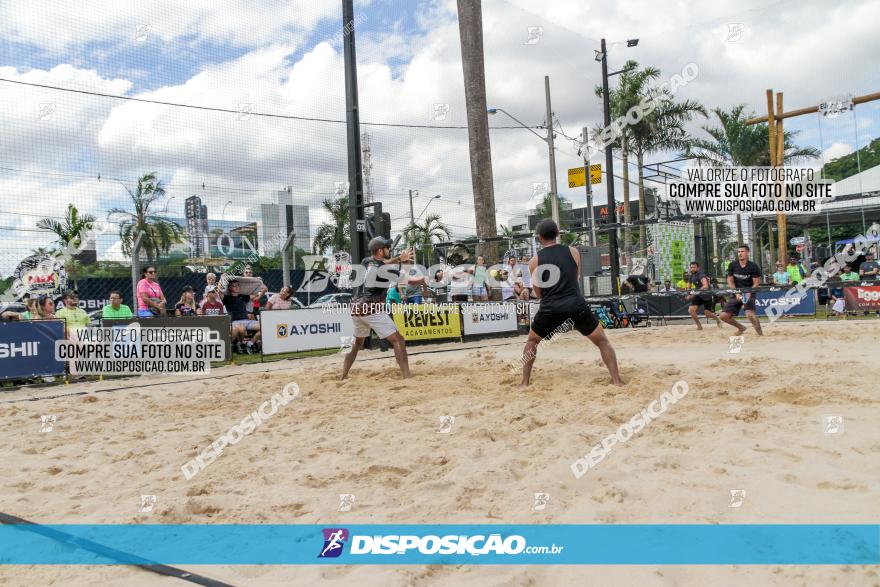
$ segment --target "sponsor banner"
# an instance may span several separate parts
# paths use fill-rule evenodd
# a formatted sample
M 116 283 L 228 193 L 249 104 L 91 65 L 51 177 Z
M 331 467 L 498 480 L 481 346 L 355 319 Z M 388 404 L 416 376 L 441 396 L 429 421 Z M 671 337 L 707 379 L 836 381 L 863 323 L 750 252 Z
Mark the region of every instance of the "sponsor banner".
M 848 311 L 869 310 L 876 311 L 880 311 L 880 286 L 863 286 L 858 286 L 843 287 L 844 292 L 845 308 Z
M 462 304 L 461 309 L 464 336 L 506 332 L 516 332 L 518 327 L 517 322 L 517 304 L 491 303 L 489 304 Z
M 332 348 L 340 348 L 342 337 L 353 337 L 354 327 L 350 314 L 343 312 L 328 312 L 323 308 L 311 309 L 261 311 L 260 315 L 263 355 Z
M 808 291 L 806 295 L 802 298 L 795 296 L 788 297 L 785 295 L 789 288 L 772 288 L 768 290 L 762 290 L 757 293 L 756 306 L 756 311 L 758 316 L 765 315 L 769 315 L 769 308 L 779 306 L 785 309 L 784 315 L 806 315 L 813 316 L 816 312 L 816 296 L 814 291 Z M 739 317 L 745 315 L 744 309 L 740 309 Z
M 211 339 L 215 340 L 219 338 L 224 350 L 224 356 L 219 359 L 224 362 L 232 358 L 231 344 L 230 320 L 228 314 L 219 316 L 204 316 L 170 317 L 115 319 L 101 319 L 101 325 L 108 327 L 118 327 L 137 322 L 142 328 L 208 328 L 212 332 Z
M 26 293 L 34 297 L 45 295 L 52 297 L 60 296 L 63 291 L 67 286 L 67 276 L 63 259 L 51 255 L 41 254 L 30 256 L 22 260 L 12 274 L 13 279 L 10 289 L 17 299 L 21 299 Z
M 540 308 L 540 302 L 529 302 L 529 319 L 530 325 L 534 320 L 534 319 Z
M 758 524 L 717 525 L 607 524 L 585 525 L 536 524 L 528 525 L 328 525 L 220 524 L 34 525 L 0 525 L 0 547 L 4 564 L 174 564 L 185 565 L 360 564 L 533 565 L 537 564 L 720 565 L 880 565 L 880 525 Z
M 407 341 L 432 339 L 461 338 L 461 307 L 457 304 L 397 304 L 393 315 L 393 319 L 399 331 Z
M 55 360 L 55 341 L 64 339 L 64 322 L 60 320 L 35 320 L 19 322 L 0 322 L 0 380 L 30 378 L 28 377 L 60 375 L 65 373 L 64 362 Z

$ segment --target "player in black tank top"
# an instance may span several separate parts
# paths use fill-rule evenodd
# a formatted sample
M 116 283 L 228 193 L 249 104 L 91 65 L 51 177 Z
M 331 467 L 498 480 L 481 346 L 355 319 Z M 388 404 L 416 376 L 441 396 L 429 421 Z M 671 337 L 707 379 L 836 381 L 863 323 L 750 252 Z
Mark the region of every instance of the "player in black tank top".
M 615 385 L 621 386 L 626 385 L 620 377 L 615 352 L 607 338 L 601 325 L 591 311 L 581 292 L 579 284 L 579 255 L 576 249 L 555 242 L 560 231 L 554 221 L 546 219 L 538 223 L 535 233 L 543 248 L 529 261 L 529 271 L 532 277 L 533 290 L 540 303 L 540 308 L 535 317 L 522 355 L 523 371 L 521 386 L 528 386 L 538 346 L 541 340 L 575 328 L 597 346 Z
M 714 312 L 714 298 L 711 293 L 707 293 L 700 291 L 710 289 L 710 281 L 708 275 L 700 270 L 699 264 L 695 261 L 690 263 L 690 269 L 689 282 L 693 289 L 692 293 L 687 298 L 690 302 L 689 313 L 696 324 L 698 330 L 702 330 L 702 325 L 699 320 L 698 313 L 700 306 L 703 306 L 704 314 L 707 318 L 714 319 L 718 328 L 721 328 L 721 321 Z

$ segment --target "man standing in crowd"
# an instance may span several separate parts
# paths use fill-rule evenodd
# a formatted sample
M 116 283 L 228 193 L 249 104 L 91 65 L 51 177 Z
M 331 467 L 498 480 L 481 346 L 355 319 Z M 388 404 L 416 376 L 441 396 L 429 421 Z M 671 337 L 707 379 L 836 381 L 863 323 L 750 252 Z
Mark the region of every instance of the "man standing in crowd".
M 737 249 L 738 259 L 730 263 L 727 274 L 728 285 L 731 289 L 750 288 L 757 288 L 761 282 L 761 268 L 749 259 L 750 248 L 744 244 Z M 763 333 L 759 320 L 756 314 L 756 292 L 741 292 L 730 298 L 725 305 L 721 314 L 721 320 L 737 328 L 737 335 L 741 335 L 747 330 L 734 318 L 744 306 L 746 315 L 760 337 Z
M 859 272 L 860 277 L 865 280 L 877 280 L 880 273 L 880 265 L 874 258 L 873 252 L 866 252 L 866 260 L 860 265 Z
M 790 284 L 795 285 L 804 279 L 804 273 L 799 265 L 797 257 L 793 255 L 789 257 L 787 269 L 786 270 L 790 278 Z
M 715 320 L 718 328 L 721 328 L 721 322 L 717 315 L 712 311 L 714 309 L 713 296 L 709 291 L 711 287 L 708 275 L 700 270 L 699 264 L 695 261 L 690 263 L 690 281 L 692 286 L 695 291 L 688 296 L 691 301 L 689 308 L 689 313 L 696 324 L 699 331 L 703 329 L 698 317 L 698 310 L 702 305 L 705 317 Z
M 218 299 L 217 291 L 215 285 L 208 285 L 205 290 L 206 299 L 201 306 L 198 313 L 201 315 L 224 315 L 226 312 L 224 304 Z
M 403 293 L 403 303 L 420 304 L 424 303 L 424 297 L 427 292 L 426 280 L 424 276 L 419 275 L 418 271 L 414 268 L 409 268 L 403 283 L 404 288 Z
M 77 339 L 76 333 L 81 329 L 89 328 L 90 324 L 90 319 L 87 313 L 82 309 L 78 307 L 79 298 L 77 292 L 69 289 L 62 294 L 62 300 L 64 307 L 56 312 L 56 317 L 65 321 L 65 334 L 67 338 Z
M 118 289 L 110 292 L 109 300 L 111 304 L 103 306 L 102 313 L 102 317 L 106 319 L 126 319 L 132 317 L 132 310 L 126 305 L 122 304 L 122 296 Z
M 557 244 L 559 229 L 554 220 L 544 219 L 536 227 L 537 237 L 542 247 L 529 263 L 528 270 L 533 277 L 534 294 L 540 301 L 540 307 L 533 321 L 523 353 L 523 367 L 522 386 L 528 386 L 538 346 L 541 340 L 557 333 L 558 329 L 566 323 L 573 324 L 574 328 L 596 345 L 615 385 L 621 386 L 626 385 L 620 376 L 615 352 L 598 321 L 580 291 L 579 284 L 580 255 L 576 248 Z M 548 278 L 546 269 L 538 272 L 538 266 L 554 265 L 560 269 L 559 279 L 551 285 L 539 286 L 539 282 Z
M 248 313 L 247 306 L 255 297 L 259 298 L 268 288 L 264 285 L 249 296 L 240 293 L 240 285 L 238 280 L 233 278 L 228 280 L 227 284 L 228 290 L 223 296 L 222 301 L 232 321 L 231 326 L 232 330 L 231 335 L 237 352 L 242 353 L 252 354 L 260 341 L 260 323 L 252 318 Z M 247 341 L 243 349 L 241 343 L 247 338 L 248 334 L 252 334 L 251 339 Z M 221 276 L 220 283 L 224 281 Z
M 363 260 L 362 264 L 366 269 L 365 282 L 352 301 L 352 316 L 355 340 L 349 352 L 345 355 L 341 379 L 346 378 L 357 356 L 359 350 L 372 329 L 381 338 L 387 340 L 393 347 L 396 359 L 404 379 L 410 377 L 405 341 L 402 335 L 398 332 L 394 321 L 386 311 L 385 303 L 388 288 L 394 286 L 399 276 L 384 266 L 397 264 L 399 273 L 401 263 L 407 263 L 413 254 L 408 249 L 395 257 L 391 257 L 391 241 L 380 237 L 375 237 L 367 244 L 371 255 Z

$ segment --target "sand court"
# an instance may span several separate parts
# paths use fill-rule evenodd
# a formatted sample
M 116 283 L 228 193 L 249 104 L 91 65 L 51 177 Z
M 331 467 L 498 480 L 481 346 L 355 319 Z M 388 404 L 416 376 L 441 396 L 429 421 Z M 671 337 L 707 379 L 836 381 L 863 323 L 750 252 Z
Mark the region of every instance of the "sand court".
M 363 351 L 346 381 L 338 382 L 342 355 L 215 369 L 209 377 L 169 376 L 86 383 L 6 393 L 0 397 L 2 479 L 0 485 L 1 511 L 41 523 L 123 524 L 276 523 L 282 524 L 433 523 L 675 524 L 876 523 L 880 509 L 880 369 L 875 358 L 880 322 L 784 322 L 767 325 L 762 339 L 748 331 L 740 353 L 729 353 L 730 328 L 678 326 L 609 332 L 627 387 L 613 387 L 593 345 L 572 331 L 541 347 L 528 390 L 517 389 L 516 365 L 526 337 L 409 347 L 413 379 L 402 381 L 391 352 Z M 876 567 L 819 567 L 763 566 L 511 567 L 202 566 L 186 569 L 236 585 L 309 585 L 321 580 L 340 585 L 602 584 L 685 585 L 735 583 L 861 585 L 880 584 Z M 186 584 L 130 567 L 0 567 L 3 584 L 124 585 Z M 687 382 L 688 393 L 577 479 L 570 465 L 680 380 Z M 294 381 L 300 394 L 266 418 L 187 480 L 180 468 Z M 535 492 L 549 496 L 545 508 L 535 511 Z M 340 495 L 352 496 L 349 511 L 340 511 Z M 828 417 L 840 417 L 840 426 L 828 433 Z

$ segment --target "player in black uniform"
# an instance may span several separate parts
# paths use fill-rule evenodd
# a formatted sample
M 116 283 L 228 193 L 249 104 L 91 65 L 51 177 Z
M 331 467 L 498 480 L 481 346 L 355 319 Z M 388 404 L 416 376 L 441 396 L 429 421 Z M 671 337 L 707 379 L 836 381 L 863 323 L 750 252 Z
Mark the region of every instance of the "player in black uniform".
M 738 259 L 730 263 L 727 274 L 728 286 L 733 289 L 758 287 L 761 282 L 761 268 L 748 258 L 750 250 L 748 246 L 744 244 L 737 249 Z M 738 315 L 741 308 L 745 307 L 746 316 L 754 327 L 758 335 L 763 335 L 762 329 L 756 313 L 756 292 L 743 292 L 728 300 L 720 316 L 722 321 L 731 325 L 738 329 L 737 335 L 741 335 L 747 330 L 733 317 Z
M 690 262 L 690 269 L 689 282 L 695 291 L 688 296 L 691 302 L 689 308 L 689 313 L 696 324 L 699 331 L 703 329 L 698 317 L 698 310 L 702 305 L 705 317 L 716 320 L 717 327 L 721 328 L 721 322 L 717 315 L 712 311 L 714 308 L 714 300 L 712 294 L 707 291 L 711 288 L 708 275 L 704 272 L 700 271 L 699 265 L 696 261 Z
M 615 352 L 598 321 L 581 293 L 578 282 L 579 278 L 580 255 L 576 248 L 558 244 L 556 240 L 560 230 L 553 220 L 545 219 L 537 224 L 536 233 L 542 248 L 529 262 L 529 270 L 535 295 L 540 301 L 540 307 L 534 319 L 523 353 L 523 367 L 522 386 L 528 385 L 538 345 L 546 337 L 560 331 L 559 327 L 567 323 L 596 345 L 615 385 L 621 386 L 625 385 L 619 373 Z M 538 285 L 550 281 L 550 271 L 538 267 L 551 265 L 559 268 L 559 279 L 551 285 Z

